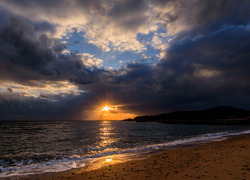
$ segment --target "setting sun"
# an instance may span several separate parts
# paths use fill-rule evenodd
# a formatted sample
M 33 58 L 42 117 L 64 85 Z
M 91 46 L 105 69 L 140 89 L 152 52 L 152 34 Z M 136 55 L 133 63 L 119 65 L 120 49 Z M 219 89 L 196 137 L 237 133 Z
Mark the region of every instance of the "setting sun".
M 106 106 L 101 109 L 104 111 L 108 111 L 110 108 L 107 106 Z
M 123 107 L 126 105 L 116 104 L 110 101 L 106 100 L 105 102 L 100 103 L 100 105 L 96 107 L 96 111 L 92 111 L 95 113 L 90 113 L 90 117 L 87 118 L 90 119 L 107 120 L 121 120 L 131 118 L 133 118 L 137 116 L 136 114 L 131 113 L 124 111 Z

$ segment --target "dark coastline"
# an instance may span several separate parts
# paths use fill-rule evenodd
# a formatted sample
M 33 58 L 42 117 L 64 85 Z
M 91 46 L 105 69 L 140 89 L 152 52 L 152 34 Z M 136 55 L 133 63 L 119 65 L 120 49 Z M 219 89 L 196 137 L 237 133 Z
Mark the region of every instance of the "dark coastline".
M 250 111 L 226 106 L 221 106 L 219 107 L 197 111 L 181 111 L 157 115 L 145 116 L 140 116 L 136 117 L 133 119 L 127 119 L 123 121 L 147 122 L 154 122 L 168 124 L 194 124 L 215 125 L 250 125 Z

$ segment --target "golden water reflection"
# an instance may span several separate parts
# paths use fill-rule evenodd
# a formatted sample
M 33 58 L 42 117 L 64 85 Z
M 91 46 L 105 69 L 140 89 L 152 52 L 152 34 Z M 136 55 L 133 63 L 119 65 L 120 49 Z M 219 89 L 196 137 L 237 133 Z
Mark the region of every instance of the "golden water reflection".
M 97 146 L 101 148 L 99 149 L 103 149 L 103 151 L 111 151 L 111 149 L 115 150 L 116 149 L 114 145 L 113 147 L 112 144 L 118 141 L 120 139 L 114 137 L 115 133 L 114 132 L 114 128 L 111 122 L 112 121 L 101 121 L 99 125 L 99 137 L 101 140 L 102 141 L 98 142 Z
M 99 136 L 100 140 L 97 145 L 101 152 L 98 153 L 103 153 L 107 155 L 105 155 L 101 157 L 96 158 L 94 161 L 86 166 L 85 169 L 87 171 L 95 170 L 105 166 L 109 166 L 120 163 L 132 160 L 139 159 L 143 159 L 147 157 L 148 156 L 137 154 L 139 153 L 132 153 L 130 152 L 118 154 L 114 154 L 111 152 L 115 152 L 119 151 L 119 147 L 118 149 L 115 144 L 120 140 L 120 139 L 115 136 L 116 134 L 115 135 L 116 129 L 115 131 L 114 123 L 110 121 L 100 121 L 99 126 Z
M 93 162 L 92 163 L 87 165 L 84 170 L 87 171 L 95 170 L 101 168 L 105 166 L 108 166 L 125 162 L 133 160 L 138 160 L 147 158 L 145 157 L 141 157 L 136 155 L 132 155 L 129 153 L 125 153 L 127 154 L 120 154 L 112 155 L 101 157 L 97 159 Z
M 99 126 L 99 135 L 100 141 L 96 145 L 100 150 L 101 151 L 100 153 L 104 152 L 108 154 L 110 154 L 109 155 L 97 158 L 93 163 L 89 164 L 86 168 L 86 170 L 93 170 L 98 169 L 104 166 L 123 162 L 127 160 L 127 159 L 124 155 L 116 154 L 118 155 L 114 155 L 111 153 L 118 150 L 118 149 L 114 143 L 118 142 L 119 140 L 119 138 L 115 137 L 115 128 L 112 122 L 110 121 L 100 121 Z

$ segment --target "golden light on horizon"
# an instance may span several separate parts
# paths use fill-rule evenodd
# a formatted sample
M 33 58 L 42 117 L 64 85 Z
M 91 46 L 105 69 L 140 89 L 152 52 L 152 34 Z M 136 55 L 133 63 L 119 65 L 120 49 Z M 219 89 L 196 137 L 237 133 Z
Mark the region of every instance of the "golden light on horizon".
M 102 113 L 108 113 L 109 111 L 115 113 L 113 112 L 117 112 L 118 111 L 118 107 L 117 106 L 105 105 L 104 107 L 100 108 L 101 111 L 105 111 Z
M 106 159 L 106 162 L 111 162 L 113 160 L 111 159 Z
M 130 118 L 133 118 L 139 115 L 129 112 L 128 107 L 130 105 L 126 104 L 118 104 L 117 102 L 110 100 L 100 100 L 100 102 L 97 102 L 96 105 L 95 105 L 87 111 L 84 112 L 84 119 L 87 120 L 122 120 Z
M 125 105 L 116 105 L 112 103 L 110 102 L 112 101 L 106 101 L 106 103 L 102 103 L 102 106 L 97 109 L 99 109 L 99 113 L 96 114 L 99 114 L 99 120 L 121 120 L 129 118 L 133 118 L 137 116 L 136 114 L 129 113 L 124 111 L 123 106 Z
M 109 111 L 110 108 L 107 106 L 106 106 L 102 108 L 102 111 Z

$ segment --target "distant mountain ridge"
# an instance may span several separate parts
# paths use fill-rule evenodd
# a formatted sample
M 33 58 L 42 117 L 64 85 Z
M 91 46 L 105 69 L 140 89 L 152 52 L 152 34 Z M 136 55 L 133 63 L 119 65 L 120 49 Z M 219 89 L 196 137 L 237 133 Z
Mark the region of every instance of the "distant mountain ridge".
M 133 119 L 128 119 L 124 121 L 127 121 L 146 122 L 150 121 L 162 123 L 175 124 L 206 124 L 237 125 L 250 125 L 250 111 L 236 108 L 227 106 L 220 106 L 213 108 L 204 110 L 194 111 L 179 111 L 170 113 L 166 113 L 158 115 L 144 116 L 138 116 Z

